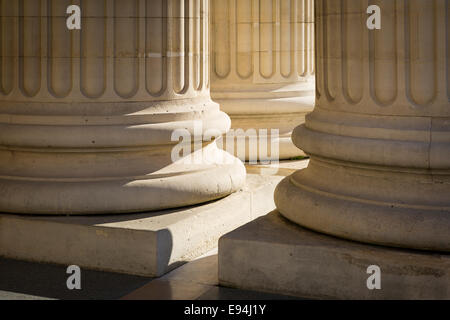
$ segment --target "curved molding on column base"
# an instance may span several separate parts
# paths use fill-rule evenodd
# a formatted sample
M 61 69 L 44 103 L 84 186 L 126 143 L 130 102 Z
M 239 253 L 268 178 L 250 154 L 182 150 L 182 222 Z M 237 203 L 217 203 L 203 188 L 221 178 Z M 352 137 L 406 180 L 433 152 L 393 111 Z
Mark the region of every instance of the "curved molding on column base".
M 292 141 L 290 132 L 281 136 L 272 137 L 270 134 L 270 129 L 267 135 L 258 134 L 254 135 L 251 131 L 246 131 L 249 129 L 242 129 L 245 134 L 238 134 L 241 132 L 235 131 L 234 136 L 231 131 L 224 139 L 222 139 L 220 144 L 223 149 L 243 161 L 253 163 L 261 163 L 292 159 L 301 156 L 306 156 L 306 154 L 295 146 Z M 267 149 L 265 147 L 261 148 L 261 141 L 265 141 Z M 239 146 L 244 146 L 245 148 Z
M 306 228 L 333 236 L 366 243 L 405 248 L 446 252 L 450 252 L 450 234 L 447 229 L 450 224 L 450 171 L 433 172 L 424 170 L 416 170 L 401 168 L 359 165 L 354 163 L 324 159 L 311 154 L 311 160 L 307 169 L 301 170 L 286 178 L 278 185 L 274 195 L 277 208 L 284 217 Z
M 279 145 L 279 153 L 273 156 L 270 154 L 266 157 L 259 157 L 259 151 L 249 151 L 249 144 L 246 145 L 246 149 L 245 156 L 239 155 L 236 150 L 234 153 L 230 150 L 224 148 L 242 160 L 249 161 L 250 159 L 265 160 L 287 160 L 296 157 L 305 155 L 305 153 L 293 144 L 291 137 L 292 131 L 299 125 L 305 122 L 305 116 L 314 110 L 314 95 L 301 97 L 294 97 L 271 99 L 220 99 L 216 100 L 221 106 L 222 110 L 230 116 L 232 129 L 236 132 L 236 137 L 251 137 L 257 146 L 259 137 L 266 141 L 269 149 L 272 144 L 274 146 Z M 271 138 L 271 129 L 277 129 L 279 133 L 279 137 Z M 267 139 L 262 137 L 266 135 L 260 130 L 267 130 Z M 232 131 L 227 134 L 232 136 Z M 242 130 L 240 134 L 236 130 Z M 256 132 L 256 135 L 250 131 L 249 130 Z
M 247 86 L 243 85 L 238 85 L 234 87 L 227 86 L 223 88 L 217 85 L 211 89 L 211 96 L 214 101 L 219 103 L 222 111 L 226 112 L 229 115 L 260 115 L 264 114 L 268 115 L 290 113 L 312 112 L 315 100 L 315 88 L 313 80 L 290 84 L 264 84 Z
M 66 106 L 62 103 L 5 103 L 0 100 L 0 147 L 11 150 L 24 149 L 35 149 L 39 152 L 47 152 L 51 149 L 64 149 L 68 151 L 84 149 L 88 152 L 93 149 L 115 148 L 119 150 L 148 147 L 163 146 L 172 142 L 172 136 L 175 130 L 182 130 L 198 139 L 205 133 L 212 130 L 216 136 L 228 131 L 231 125 L 230 117 L 220 110 L 219 105 L 207 97 L 198 97 L 191 99 L 183 99 L 164 101 L 153 101 L 138 103 L 101 103 L 97 105 L 90 103 L 72 103 Z
M 280 137 L 278 142 L 279 146 L 279 160 L 288 160 L 299 157 L 305 157 L 306 155 L 304 152 L 294 145 L 292 141 L 291 136 L 292 132 L 287 135 L 288 136 Z
M 313 112 L 306 116 L 306 123 L 297 127 L 293 131 L 292 138 L 295 145 L 309 154 L 321 155 L 322 157 L 357 163 L 368 163 L 381 166 L 426 169 L 430 168 L 447 170 L 450 166 L 450 118 L 446 117 L 436 118 L 425 116 L 389 116 L 330 111 L 316 106 Z
M 176 163 L 168 165 L 146 175 L 136 176 L 127 176 L 125 172 L 118 171 L 115 177 L 112 173 L 103 177 L 72 178 L 8 177 L 0 177 L 0 212 L 24 214 L 67 215 L 114 214 L 151 211 L 194 205 L 222 198 L 238 190 L 245 183 L 246 171 L 242 162 L 220 149 L 213 143 L 201 150 L 204 157 L 202 162 L 191 164 Z M 154 167 L 155 159 L 148 155 L 147 160 L 149 168 Z M 131 161 L 131 166 L 137 165 Z M 141 163 L 143 168 L 146 163 Z
M 286 160 L 296 157 L 306 155 L 292 143 L 291 136 L 293 129 L 305 122 L 305 116 L 313 111 L 315 99 L 314 94 L 314 83 L 310 81 L 291 84 L 269 84 L 253 85 L 249 88 L 243 87 L 221 89 L 219 86 L 211 93 L 214 100 L 220 104 L 222 110 L 230 116 L 232 130 L 243 130 L 242 134 L 236 133 L 235 146 L 238 138 L 250 137 L 255 144 L 257 149 L 249 147 L 247 142 L 245 155 L 239 153 L 232 148 L 226 149 L 226 142 L 224 142 L 224 149 L 245 161 L 255 159 L 259 161 L 274 160 Z M 259 157 L 259 137 L 267 142 L 267 147 L 279 145 L 279 154 L 263 153 L 263 157 Z M 280 135 L 272 139 L 270 135 L 270 129 L 278 129 Z M 259 130 L 267 130 L 268 137 L 264 138 L 265 134 Z M 252 133 L 247 130 L 253 130 L 257 133 Z M 227 136 L 233 136 L 230 131 Z
M 233 81 L 220 83 L 218 82 L 213 83 L 211 89 L 211 98 L 214 100 L 236 100 L 257 99 L 269 101 L 270 100 L 288 98 L 298 98 L 315 97 L 315 86 L 314 77 L 310 77 L 310 78 L 295 82 L 287 83 L 242 83 L 237 80 Z M 243 111 L 235 108 L 235 110 L 226 110 L 233 113 Z M 264 112 L 264 110 L 259 110 L 259 112 Z M 270 107 L 268 111 L 273 110 Z

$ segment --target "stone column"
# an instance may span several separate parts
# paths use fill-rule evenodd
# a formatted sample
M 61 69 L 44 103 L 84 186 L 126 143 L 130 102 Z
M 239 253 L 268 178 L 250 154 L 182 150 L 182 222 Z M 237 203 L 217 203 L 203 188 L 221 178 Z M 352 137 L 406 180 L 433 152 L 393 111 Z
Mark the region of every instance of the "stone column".
M 301 155 L 301 151 L 293 145 L 290 137 L 293 129 L 304 120 L 305 114 L 312 111 L 314 102 L 314 52 L 313 43 L 314 33 L 313 0 L 211 0 L 211 92 L 213 99 L 221 104 L 222 108 L 232 118 L 232 128 L 247 131 L 234 133 L 237 138 L 245 136 L 250 140 L 246 144 L 266 141 L 269 147 L 268 158 L 279 158 L 270 149 L 271 144 L 279 144 L 279 157 L 285 159 Z M 259 158 L 258 146 L 251 148 L 247 145 L 245 160 Z M 275 136 L 271 136 L 271 129 L 279 129 L 279 139 Z M 259 129 L 268 130 L 266 134 Z M 236 155 L 242 156 L 235 150 Z M 263 157 L 265 152 L 261 150 Z
M 285 179 L 277 188 L 275 198 L 278 210 L 290 220 L 310 229 L 343 238 L 380 245 L 446 252 L 450 251 L 450 138 L 449 23 L 449 0 L 369 1 L 382 9 L 382 29 L 369 31 L 366 25 L 368 0 L 316 0 L 317 86 L 315 111 L 307 116 L 306 123 L 295 129 L 292 136 L 295 144 L 311 156 L 309 167 Z
M 199 150 L 201 162 L 172 161 L 172 150 L 179 141 L 171 141 L 174 129 L 184 129 L 192 134 L 197 130 L 196 138 L 212 128 L 223 134 L 229 129 L 230 120 L 210 98 L 208 68 L 208 0 L 1 0 L 0 8 L 0 212 L 35 214 L 81 214 L 138 212 L 191 205 L 223 197 L 237 190 L 245 181 L 245 167 L 230 155 L 218 150 L 214 139 L 202 142 Z M 81 30 L 68 30 L 66 26 L 66 8 L 71 4 L 80 5 L 82 10 Z

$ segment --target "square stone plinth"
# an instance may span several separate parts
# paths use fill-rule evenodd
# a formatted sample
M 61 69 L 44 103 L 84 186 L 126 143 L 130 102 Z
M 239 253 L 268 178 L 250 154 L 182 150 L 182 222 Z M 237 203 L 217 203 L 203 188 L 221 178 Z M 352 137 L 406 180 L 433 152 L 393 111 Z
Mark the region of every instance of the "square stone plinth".
M 331 237 L 310 231 L 296 225 L 283 218 L 278 212 L 274 211 L 268 215 L 259 218 L 222 237 L 219 241 L 219 281 L 221 285 L 236 288 L 292 295 L 304 298 L 333 299 L 450 299 L 450 255 L 382 247 L 363 244 Z M 375 265 L 380 268 L 381 289 L 368 290 L 367 280 L 372 274 L 367 273 L 368 267 Z
M 14 259 L 70 265 L 74 264 L 83 268 L 154 277 L 163 275 L 174 268 L 203 254 L 216 247 L 219 237 L 244 224 L 274 209 L 273 193 L 276 186 L 284 175 L 277 175 L 248 174 L 245 188 L 225 198 L 210 203 L 179 209 L 137 214 L 66 217 L 13 215 L 0 214 L 0 256 Z

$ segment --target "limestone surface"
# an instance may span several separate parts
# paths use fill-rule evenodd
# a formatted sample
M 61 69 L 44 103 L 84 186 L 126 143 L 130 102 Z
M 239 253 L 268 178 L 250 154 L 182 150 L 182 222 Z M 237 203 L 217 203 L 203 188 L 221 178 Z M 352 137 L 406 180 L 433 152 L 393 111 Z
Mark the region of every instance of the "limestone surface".
M 57 216 L 29 216 L 5 214 L 0 214 L 0 256 L 15 259 L 39 262 L 60 264 L 68 266 L 74 264 L 83 268 L 144 276 L 157 277 L 217 247 L 219 237 L 252 220 L 273 210 L 275 206 L 272 195 L 276 185 L 283 177 L 279 175 L 250 174 L 242 189 L 228 197 L 199 206 L 131 214 L 100 215 L 63 217 Z
M 223 135 L 230 127 L 230 120 L 209 97 L 209 53 L 201 48 L 208 48 L 208 27 L 209 1 L 193 0 L 186 7 L 183 0 L 163 1 L 107 1 L 88 0 L 83 2 L 81 30 L 69 30 L 66 26 L 66 1 L 2 1 L 0 10 L 1 36 L 0 65 L 0 212 L 31 214 L 89 214 L 138 212 L 192 205 L 220 198 L 238 190 L 245 182 L 245 168 L 241 162 L 216 147 L 215 140 L 204 140 L 203 134 L 211 130 Z M 174 161 L 172 151 L 180 141 L 172 135 L 177 130 L 184 130 L 200 147 L 196 152 L 198 161 Z
M 429 1 L 387 1 L 379 3 L 384 16 L 381 31 L 365 28 L 367 1 L 358 0 L 345 2 L 317 0 L 316 5 L 317 73 L 316 106 L 314 112 L 308 115 L 305 123 L 294 130 L 292 137 L 294 144 L 311 156 L 309 167 L 285 179 L 278 187 L 275 193 L 277 208 L 283 216 L 307 228 L 343 238 L 388 246 L 437 251 L 450 252 L 450 86 L 448 70 L 450 56 L 446 29 L 448 25 L 448 2 L 443 0 Z
M 383 299 L 387 300 L 420 299 L 450 299 L 450 255 L 416 250 L 397 249 L 359 243 L 328 236 L 308 230 L 289 221 L 274 211 L 222 237 L 219 242 L 219 283 L 223 286 L 297 296 L 302 298 L 323 299 Z M 371 273 L 367 272 L 370 266 L 380 267 L 380 290 L 367 285 Z
M 211 96 L 232 119 L 232 129 L 242 129 L 233 133 L 223 144 L 224 148 L 244 160 L 288 159 L 305 154 L 293 145 L 290 137 L 293 129 L 304 121 L 305 114 L 312 111 L 314 103 L 314 22 L 313 0 L 291 1 L 212 0 L 211 6 Z M 241 152 L 236 146 L 243 139 L 247 139 L 245 149 Z M 270 130 L 278 130 L 277 134 Z

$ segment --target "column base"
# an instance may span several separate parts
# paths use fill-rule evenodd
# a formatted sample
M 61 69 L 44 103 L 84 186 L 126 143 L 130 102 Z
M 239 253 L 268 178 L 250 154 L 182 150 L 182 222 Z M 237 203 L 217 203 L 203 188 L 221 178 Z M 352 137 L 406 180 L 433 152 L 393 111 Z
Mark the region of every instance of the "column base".
M 248 174 L 246 183 L 241 190 L 223 199 L 202 205 L 177 209 L 136 214 L 68 217 L 36 216 L 25 216 L 5 214 L 0 215 L 0 256 L 22 260 L 69 265 L 75 264 L 82 268 L 154 277 L 163 275 L 176 267 L 201 255 L 216 247 L 219 237 L 275 208 L 272 193 L 283 176 L 253 174 Z
M 449 231 L 450 219 L 449 201 L 450 183 L 448 170 L 437 171 L 360 164 L 317 157 L 312 155 L 308 167 L 293 174 L 282 181 L 277 187 L 274 197 L 277 208 L 284 217 L 306 228 L 341 238 L 372 244 L 430 251 L 450 252 L 450 235 Z
M 236 88 L 235 90 L 223 91 L 218 90 L 212 93 L 213 99 L 221 105 L 221 109 L 230 116 L 232 123 L 232 130 L 227 135 L 228 137 L 235 136 L 235 148 L 229 146 L 224 142 L 224 149 L 245 161 L 254 160 L 285 160 L 305 155 L 303 151 L 294 145 L 291 139 L 291 135 L 294 128 L 305 122 L 305 116 L 314 109 L 314 83 L 306 82 L 297 84 L 285 85 L 277 88 L 272 85 L 263 85 L 252 88 Z M 242 139 L 247 139 L 244 153 L 236 149 L 237 142 Z M 265 141 L 268 150 L 267 154 L 263 148 L 262 154 L 259 151 L 261 141 Z M 271 136 L 271 129 L 278 129 L 278 136 Z M 280 148 L 277 152 L 271 151 L 271 146 Z
M 228 152 L 241 160 L 252 164 L 264 162 L 284 160 L 292 160 L 301 156 L 306 156 L 305 153 L 293 144 L 290 133 L 285 133 L 281 135 L 271 135 L 269 130 L 267 135 L 259 133 L 253 130 L 255 128 L 248 128 L 241 131 L 230 131 L 221 141 L 222 148 Z M 233 117 L 232 121 L 238 122 Z M 265 147 L 261 144 L 265 142 Z M 301 120 L 301 117 L 296 118 Z
M 290 222 L 274 211 L 222 237 L 219 242 L 219 281 L 222 286 L 297 296 L 304 298 L 327 299 L 450 299 L 450 255 L 361 244 L 324 235 L 308 230 Z M 368 290 L 366 281 L 370 276 L 367 272 L 367 268 L 372 265 L 378 265 L 381 270 L 381 290 Z
M 76 165 L 72 165 L 73 169 L 63 172 L 60 177 L 16 177 L 0 176 L 0 212 L 26 214 L 80 215 L 93 214 L 112 214 L 142 212 L 187 206 L 214 200 L 224 197 L 236 191 L 244 185 L 246 172 L 242 162 L 220 149 L 214 143 L 198 151 L 199 162 L 195 163 L 196 154 L 179 162 L 164 166 L 153 172 L 145 173 L 145 163 L 150 168 L 157 166 L 159 161 L 165 164 L 168 160 L 161 161 L 158 157 L 153 155 L 158 152 L 170 155 L 168 149 L 130 152 L 108 152 L 104 155 L 100 154 L 79 156 L 69 154 L 69 163 L 85 162 L 92 161 L 92 167 L 98 169 L 90 177 L 72 178 L 70 174 L 77 173 Z M 102 170 L 109 170 L 108 175 L 96 177 Z M 37 157 L 35 153 L 30 156 L 24 153 L 23 157 Z M 104 163 L 104 169 L 100 166 Z M 133 175 L 134 171 L 139 172 Z

